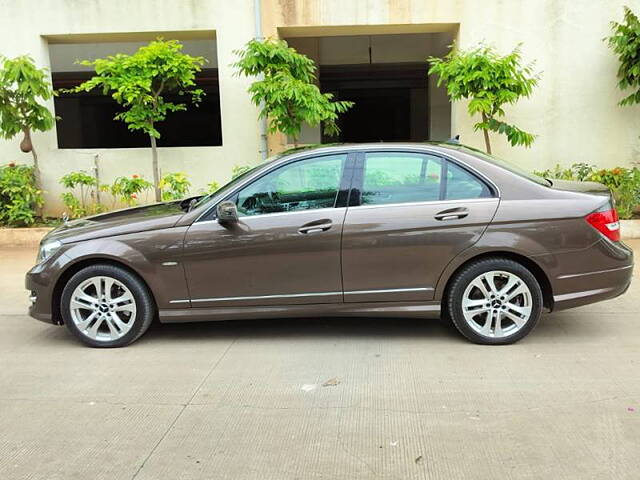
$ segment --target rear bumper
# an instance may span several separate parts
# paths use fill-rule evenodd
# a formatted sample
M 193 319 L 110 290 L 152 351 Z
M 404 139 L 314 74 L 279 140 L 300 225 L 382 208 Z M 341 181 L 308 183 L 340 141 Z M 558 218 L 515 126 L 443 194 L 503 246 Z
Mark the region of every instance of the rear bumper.
M 553 282 L 553 311 L 567 309 L 614 298 L 626 292 L 630 285 L 633 273 L 633 251 L 623 243 L 612 243 L 607 240 L 603 240 L 592 247 L 579 253 L 579 257 L 565 259 L 575 265 L 581 265 L 575 262 L 582 257 L 582 265 L 588 265 L 592 267 L 587 271 L 581 271 L 573 273 L 569 269 L 556 276 Z

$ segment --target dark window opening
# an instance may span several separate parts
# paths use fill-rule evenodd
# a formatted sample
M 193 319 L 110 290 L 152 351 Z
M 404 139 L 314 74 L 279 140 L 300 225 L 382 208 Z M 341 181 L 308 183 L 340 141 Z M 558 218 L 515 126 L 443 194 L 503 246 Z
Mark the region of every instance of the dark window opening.
M 131 131 L 123 121 L 113 118 L 124 109 L 116 101 L 96 90 L 91 92 L 74 94 L 62 93 L 54 99 L 56 116 L 62 117 L 57 123 L 58 148 L 133 148 L 149 146 L 149 137 L 141 131 Z M 186 104 L 186 111 L 169 112 L 166 119 L 156 126 L 162 137 L 157 142 L 160 147 L 215 146 L 222 145 L 220 101 L 217 69 L 205 69 L 196 76 L 196 84 L 206 93 L 198 107 L 190 103 L 190 99 L 175 93 L 163 95 L 167 101 Z M 90 78 L 93 74 L 89 72 L 52 72 L 53 89 L 70 88 Z
M 372 64 L 368 65 L 320 66 L 320 83 L 322 91 L 333 93 L 335 99 L 352 101 L 356 104 L 339 118 L 338 125 L 341 131 L 337 137 L 322 136 L 323 143 L 334 142 L 423 141 L 429 140 L 429 125 L 428 84 L 425 64 Z

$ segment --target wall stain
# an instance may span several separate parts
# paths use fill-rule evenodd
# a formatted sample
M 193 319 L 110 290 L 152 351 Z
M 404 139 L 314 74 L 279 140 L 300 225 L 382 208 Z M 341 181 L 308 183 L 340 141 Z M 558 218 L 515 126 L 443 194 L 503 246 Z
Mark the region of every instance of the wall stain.
M 282 14 L 283 24 L 288 25 L 293 25 L 297 24 L 297 17 L 296 0 L 279 0 L 279 4 L 280 10 Z

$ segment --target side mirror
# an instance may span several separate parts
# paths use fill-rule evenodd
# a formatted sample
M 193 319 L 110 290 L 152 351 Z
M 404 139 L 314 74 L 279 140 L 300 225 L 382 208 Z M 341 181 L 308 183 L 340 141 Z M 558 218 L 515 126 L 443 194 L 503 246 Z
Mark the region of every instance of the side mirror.
M 237 208 L 234 202 L 229 201 L 225 201 L 218 204 L 216 208 L 216 213 L 217 219 L 220 224 L 230 224 L 238 222 L 238 215 Z

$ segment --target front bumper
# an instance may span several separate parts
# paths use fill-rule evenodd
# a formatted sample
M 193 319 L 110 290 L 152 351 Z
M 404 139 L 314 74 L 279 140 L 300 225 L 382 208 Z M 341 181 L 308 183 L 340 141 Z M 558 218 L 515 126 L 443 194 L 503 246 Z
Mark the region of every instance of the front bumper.
M 69 259 L 63 255 L 55 254 L 52 258 L 33 267 L 27 273 L 25 279 L 25 287 L 29 293 L 30 303 L 28 314 L 35 319 L 45 322 L 55 324 L 62 324 L 62 320 L 54 306 L 54 291 L 57 279 L 64 266 Z

